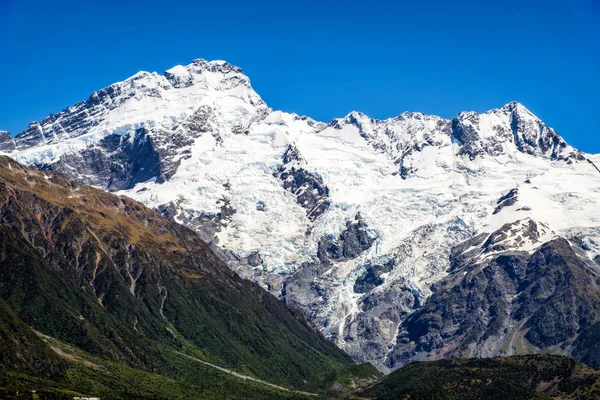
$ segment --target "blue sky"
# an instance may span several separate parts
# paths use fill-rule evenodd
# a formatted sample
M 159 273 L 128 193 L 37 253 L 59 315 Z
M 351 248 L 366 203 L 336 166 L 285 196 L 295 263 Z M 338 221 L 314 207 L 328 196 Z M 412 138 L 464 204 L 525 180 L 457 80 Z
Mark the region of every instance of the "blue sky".
M 600 3 L 596 0 L 548 1 L 367 1 L 207 1 L 69 1 L 0 0 L 0 128 L 17 134 L 31 122 L 87 98 L 92 92 L 141 70 L 161 72 L 177 64 L 188 64 L 193 58 L 224 59 L 243 68 L 252 80 L 253 86 L 271 107 L 307 115 L 325 122 L 357 109 L 377 118 L 392 117 L 404 111 L 420 111 L 453 118 L 461 110 L 484 111 L 517 99 L 565 137 L 572 145 L 589 152 L 600 153 Z

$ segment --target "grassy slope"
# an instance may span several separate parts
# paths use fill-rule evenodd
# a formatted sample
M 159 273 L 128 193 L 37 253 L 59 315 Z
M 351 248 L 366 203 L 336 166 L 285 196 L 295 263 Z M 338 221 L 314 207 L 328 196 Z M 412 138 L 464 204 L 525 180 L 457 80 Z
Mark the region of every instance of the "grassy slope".
M 5 373 L 0 376 L 0 399 L 31 398 L 30 394 L 31 390 L 36 390 L 40 400 L 49 399 L 71 399 L 77 395 L 99 396 L 104 399 L 279 399 L 304 399 L 308 397 L 294 393 L 278 390 L 256 383 L 243 380 L 187 360 L 181 357 L 166 357 L 172 370 L 171 376 L 160 375 L 128 367 L 124 365 L 88 354 L 54 339 L 44 339 L 68 361 L 65 377 L 57 381 L 16 372 Z M 17 398 L 16 392 L 27 395 Z M 168 353 L 172 351 L 166 348 L 160 350 Z

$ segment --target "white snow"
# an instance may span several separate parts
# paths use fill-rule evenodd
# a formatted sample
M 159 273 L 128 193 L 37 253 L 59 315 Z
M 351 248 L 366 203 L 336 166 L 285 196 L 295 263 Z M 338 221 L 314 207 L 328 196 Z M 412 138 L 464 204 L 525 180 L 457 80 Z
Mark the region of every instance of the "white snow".
M 374 149 L 354 124 L 344 124 L 340 130 L 332 127 L 317 131 L 289 114 L 275 111 L 261 122 L 252 125 L 248 135 L 224 136 L 222 145 L 216 145 L 212 136 L 205 135 L 195 142 L 192 159 L 184 161 L 175 177 L 161 185 L 141 184 L 125 193 L 154 206 L 176 199 L 177 194 L 185 194 L 185 208 L 216 212 L 218 198 L 228 197 L 236 211 L 227 227 L 218 234 L 219 244 L 244 257 L 259 249 L 266 272 L 288 275 L 315 256 L 319 239 L 327 234 L 337 238 L 358 211 L 376 239 L 369 251 L 355 259 L 337 264 L 319 278 L 328 292 L 321 307 L 314 310 L 313 319 L 327 323 L 328 330 L 335 326 L 343 347 L 344 329 L 361 312 L 358 304 L 361 297 L 353 292 L 354 282 L 365 264 L 394 253 L 398 255 L 398 265 L 385 278 L 384 284 L 374 290 L 380 291 L 402 282 L 427 297 L 429 285 L 445 275 L 450 247 L 480 232 L 493 232 L 505 224 L 530 218 L 546 229 L 538 241 L 515 242 L 512 249 L 531 252 L 547 241 L 573 228 L 600 227 L 600 174 L 588 163 L 578 162 L 571 165 L 521 153 L 508 141 L 506 145 L 508 154 L 471 160 L 464 156 L 458 156 L 456 146 L 446 137 L 439 140 L 442 145 L 426 147 L 412 158 L 417 171 L 405 181 L 396 173 L 398 168 L 388 152 Z M 306 218 L 306 210 L 298 205 L 293 194 L 285 190 L 273 173 L 281 165 L 283 153 L 293 141 L 305 160 L 302 167 L 321 176 L 328 185 L 331 203 L 330 209 L 313 224 Z M 497 200 L 513 188 L 519 188 L 518 202 L 493 216 Z M 256 205 L 260 200 L 267 204 L 266 211 L 258 211 Z M 142 186 L 151 189 L 136 194 Z M 395 332 L 390 332 L 388 340 L 393 341 Z
M 181 65 L 178 65 L 166 71 L 166 72 L 177 77 L 181 79 L 186 79 L 191 77 L 191 75 L 187 68 Z
M 193 86 L 178 88 L 173 88 L 170 82 L 162 75 L 142 71 L 123 81 L 110 85 L 113 90 L 122 91 L 115 104 L 101 104 L 96 107 L 98 113 L 92 117 L 91 128 L 74 134 L 62 132 L 61 119 L 51 122 L 39 128 L 47 139 L 45 143 L 32 148 L 15 151 L 11 156 L 22 163 L 39 165 L 56 162 L 62 155 L 82 150 L 93 145 L 110 134 L 128 135 L 143 127 L 159 127 L 170 129 L 186 118 L 203 105 L 217 109 L 222 116 L 220 130 L 231 131 L 235 125 L 241 123 L 246 124 L 266 107 L 260 98 L 251 88 L 247 77 L 234 71 L 226 73 L 209 70 L 220 62 L 210 62 L 196 67 Z M 170 70 L 179 76 L 185 75 L 184 71 L 190 73 L 186 67 L 178 66 Z M 235 77 L 244 84 L 232 85 Z M 75 109 L 83 108 L 80 103 Z

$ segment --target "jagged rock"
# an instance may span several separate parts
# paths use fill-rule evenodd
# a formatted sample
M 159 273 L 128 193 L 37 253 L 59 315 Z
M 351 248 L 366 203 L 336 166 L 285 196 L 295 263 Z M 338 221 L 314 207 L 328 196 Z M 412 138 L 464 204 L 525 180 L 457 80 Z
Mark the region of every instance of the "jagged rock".
M 65 155 L 55 163 L 42 165 L 41 168 L 47 171 L 62 173 L 66 175 L 72 174 L 74 168 L 77 172 L 81 183 L 97 186 L 109 190 L 120 190 L 133 188 L 136 184 L 156 177 L 161 174 L 161 159 L 146 129 L 140 128 L 131 136 L 110 135 L 102 139 L 96 146 L 86 149 L 79 153 L 71 153 Z
M 333 261 L 342 261 L 354 258 L 371 247 L 375 239 L 369 234 L 367 225 L 363 220 L 360 214 L 356 214 L 354 221 L 347 221 L 346 225 L 346 229 L 342 232 L 338 238 L 324 237 L 319 240 L 317 256 L 321 263 L 327 264 Z
M 250 266 L 255 267 L 259 266 L 263 264 L 263 261 L 261 257 L 260 258 L 260 253 L 257 251 L 252 253 L 247 257 L 247 261 Z
M 386 264 L 382 265 L 366 265 L 366 272 L 362 275 L 355 281 L 353 291 L 356 293 L 367 293 L 376 287 L 381 285 L 384 281 L 381 275 L 389 272 L 393 269 L 394 261 L 390 259 Z
M 461 146 L 459 154 L 467 155 L 472 159 L 485 155 L 498 156 L 505 153 L 506 144 L 513 144 L 520 152 L 541 157 L 547 157 L 553 160 L 568 160 L 581 158 L 580 153 L 567 144 L 555 131 L 548 127 L 521 104 L 516 102 L 512 102 L 499 109 L 483 114 L 479 114 L 472 112 L 463 112 L 453 119 L 452 124 L 453 137 Z M 487 118 L 488 114 L 500 122 L 490 126 Z
M 487 260 L 478 255 L 467 262 L 463 259 L 453 258 L 459 264 L 454 266 L 450 275 L 443 281 L 422 308 L 409 317 L 402 323 L 396 346 L 388 359 L 387 364 L 391 369 L 415 359 L 434 359 L 450 357 L 488 357 L 502 355 L 520 354 L 544 350 L 574 340 L 600 318 L 600 307 L 596 299 L 600 298 L 600 275 L 596 269 L 575 254 L 567 240 L 556 239 L 542 245 L 531 255 L 526 252 L 509 249 Z
M 466 155 L 472 160 L 478 157 L 488 154 L 492 156 L 497 156 L 503 153 L 502 143 L 510 139 L 510 132 L 506 127 L 500 126 L 495 127 L 497 134 L 486 138 L 478 129 L 481 119 L 481 115 L 471 112 L 468 113 L 462 113 L 452 120 L 452 133 L 453 137 L 461 146 L 459 153 L 461 155 Z
M 292 276 L 285 280 L 281 295 L 282 299 L 289 304 L 302 309 L 309 313 L 317 303 L 322 301 L 327 292 L 324 284 L 320 282 L 321 274 L 331 266 L 332 262 L 344 261 L 355 258 L 372 246 L 374 238 L 369 235 L 368 229 L 360 214 L 356 214 L 353 221 L 347 221 L 345 230 L 335 239 L 328 237 L 323 237 L 319 242 L 316 258 L 313 262 L 304 262 Z
M 5 131 L 0 131 L 0 152 L 4 152 L 6 153 L 11 152 L 16 149 L 15 148 L 15 144 L 13 139 L 9 132 Z
M 496 209 L 494 210 L 494 214 L 498 214 L 501 210 L 507 207 L 514 205 L 518 200 L 518 189 L 512 189 L 510 192 L 503 196 L 498 200 Z
M 226 198 L 221 198 L 218 203 L 220 211 L 216 213 L 199 212 L 199 213 L 187 211 L 181 207 L 181 200 L 158 206 L 157 211 L 166 217 L 172 218 L 183 224 L 195 230 L 204 241 L 211 243 L 216 233 L 217 233 L 227 225 L 235 211 L 231 205 L 230 200 Z
M 296 146 L 291 144 L 283 155 L 283 163 L 279 169 L 279 178 L 283 183 L 283 187 L 291 192 L 296 196 L 298 204 L 305 208 L 307 215 L 310 220 L 314 221 L 326 211 L 330 204 L 328 197 L 329 190 L 320 176 L 310 172 L 301 167 L 305 162 Z

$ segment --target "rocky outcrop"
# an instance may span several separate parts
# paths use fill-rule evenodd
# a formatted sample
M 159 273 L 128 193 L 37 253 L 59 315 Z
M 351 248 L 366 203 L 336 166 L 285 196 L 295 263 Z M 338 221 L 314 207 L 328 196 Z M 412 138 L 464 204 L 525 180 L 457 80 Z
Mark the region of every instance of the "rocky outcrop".
M 41 169 L 51 172 L 58 172 L 69 176 L 76 173 L 81 183 L 97 186 L 112 191 L 128 189 L 132 188 L 136 183 L 155 178 L 161 174 L 161 160 L 160 155 L 153 144 L 153 140 L 146 129 L 140 128 L 133 135 L 127 134 L 123 136 L 114 134 L 104 138 L 95 146 L 86 149 L 78 153 L 65 154 L 55 163 L 42 165 Z
M 515 204 L 518 200 L 518 189 L 516 188 L 514 189 L 513 189 L 508 193 L 500 198 L 497 202 L 497 206 L 493 214 L 497 214 L 501 211 L 506 207 L 509 207 Z
M 353 221 L 347 221 L 345 230 L 336 238 L 328 237 L 322 237 L 318 244 L 318 249 L 313 261 L 303 263 L 296 272 L 284 281 L 281 297 L 286 303 L 299 308 L 310 314 L 318 304 L 324 302 L 327 294 L 326 281 L 322 281 L 322 273 L 331 267 L 334 262 L 343 262 L 357 257 L 369 249 L 372 245 L 375 239 L 369 231 L 367 225 L 362 219 L 360 214 L 356 214 Z
M 394 368 L 416 359 L 435 359 L 453 357 L 489 357 L 501 355 L 524 354 L 553 349 L 585 359 L 580 349 L 571 349 L 570 343 L 579 337 L 585 342 L 586 333 L 600 318 L 600 274 L 598 268 L 576 254 L 569 242 L 560 238 L 545 243 L 531 254 L 526 252 L 505 250 L 488 260 L 479 256 L 466 260 L 455 255 L 450 275 L 437 285 L 437 289 L 421 308 L 405 320 L 400 327 L 397 343 L 387 360 L 387 366 Z M 468 248 L 472 247 L 476 243 L 470 242 Z
M 511 133 L 507 126 L 499 125 L 493 127 L 495 132 L 491 136 L 488 132 L 482 133 L 479 127 L 482 119 L 482 115 L 472 112 L 465 112 L 460 114 L 452 120 L 452 138 L 461 146 L 458 154 L 467 156 L 472 160 L 485 155 L 498 156 L 504 153 L 503 143 L 511 140 Z M 490 136 L 486 136 L 486 133 Z
M 354 221 L 347 221 L 345 230 L 336 239 L 328 236 L 322 237 L 318 244 L 318 248 L 317 257 L 322 264 L 330 264 L 333 262 L 345 261 L 356 257 L 371 247 L 375 239 L 369 232 L 367 224 L 363 220 L 359 212 L 355 216 Z
M 64 154 L 58 161 L 40 166 L 44 170 L 63 173 L 68 176 L 74 176 L 81 183 L 97 186 L 110 191 L 127 190 L 139 183 L 154 179 L 158 183 L 163 182 L 175 174 L 181 162 L 191 156 L 191 146 L 196 138 L 204 134 L 213 134 L 218 143 L 221 139 L 217 131 L 213 130 L 214 112 L 210 107 L 202 106 L 189 117 L 171 129 L 153 128 L 140 128 L 131 133 L 107 135 L 93 146 L 86 148 L 79 152 Z
M 328 197 L 329 190 L 319 175 L 307 171 L 303 166 L 306 162 L 302 157 L 297 147 L 292 143 L 287 149 L 283 157 L 283 163 L 279 169 L 278 176 L 281 180 L 285 189 L 293 193 L 296 197 L 298 203 L 306 209 L 307 216 L 312 222 L 320 216 L 326 211 L 330 204 Z
M 381 275 L 388 273 L 393 269 L 394 265 L 394 260 L 392 259 L 382 265 L 371 265 L 369 264 L 365 265 L 365 271 L 355 282 L 352 290 L 356 293 L 366 293 L 372 291 L 376 287 L 381 285 L 384 281 Z
M 567 159 L 572 156 L 577 156 L 577 152 L 568 145 L 563 138 L 537 118 L 528 110 L 520 104 L 515 102 L 511 102 L 502 109 L 510 112 L 511 118 L 511 126 L 514 143 L 521 152 L 536 156 L 545 155 L 554 160 L 559 159 Z
M 230 201 L 226 198 L 221 198 L 217 204 L 219 211 L 215 213 L 205 212 L 196 213 L 183 209 L 180 205 L 179 201 L 174 201 L 167 204 L 158 206 L 157 209 L 163 216 L 171 218 L 184 225 L 192 229 L 205 241 L 210 243 L 214 238 L 217 233 L 227 225 L 235 211 L 231 205 Z
M 507 149 L 513 146 L 519 151 L 533 156 L 544 157 L 553 160 L 562 160 L 570 162 L 574 160 L 582 161 L 585 157 L 566 143 L 563 138 L 545 124 L 520 103 L 512 102 L 499 109 L 493 110 L 483 114 L 472 112 L 463 112 L 452 120 L 452 137 L 461 147 L 458 154 L 467 156 L 471 159 L 488 155 L 496 157 L 507 153 Z
M 7 153 L 12 152 L 15 148 L 14 140 L 13 139 L 9 132 L 5 131 L 0 131 L 0 152 L 4 152 Z

